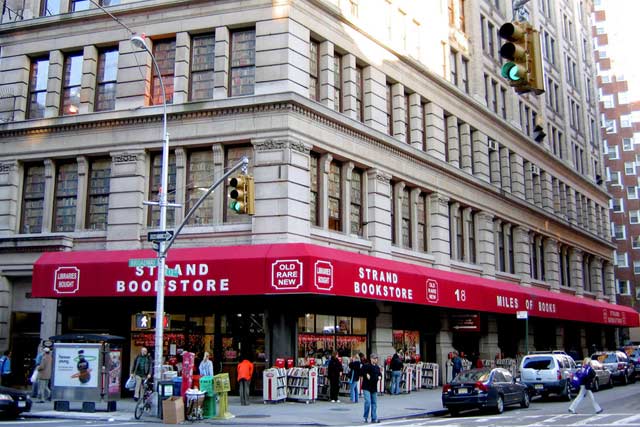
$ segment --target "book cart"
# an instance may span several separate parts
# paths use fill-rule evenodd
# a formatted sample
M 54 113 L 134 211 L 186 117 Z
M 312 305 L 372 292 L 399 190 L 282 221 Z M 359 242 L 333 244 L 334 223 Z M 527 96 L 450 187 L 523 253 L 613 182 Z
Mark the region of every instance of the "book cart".
M 424 388 L 433 389 L 439 385 L 439 365 L 436 363 L 422 363 L 421 376 L 422 380 L 421 385 Z
M 318 396 L 318 369 L 314 367 L 310 368 L 295 367 L 287 370 L 286 376 L 287 384 L 287 399 L 290 400 L 299 401 L 307 403 L 311 402 L 315 402 Z
M 282 368 L 271 368 L 269 369 L 265 369 L 263 373 L 263 397 L 264 403 L 273 403 L 284 402 L 287 397 L 287 376 L 286 369 Z
M 328 374 L 328 368 L 325 366 L 321 366 L 317 368 L 318 372 L 318 399 L 329 400 L 330 396 Z

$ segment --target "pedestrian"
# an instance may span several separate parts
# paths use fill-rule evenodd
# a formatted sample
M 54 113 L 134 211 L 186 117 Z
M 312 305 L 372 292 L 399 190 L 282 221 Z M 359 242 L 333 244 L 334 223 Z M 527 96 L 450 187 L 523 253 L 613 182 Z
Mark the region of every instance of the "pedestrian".
M 330 386 L 330 398 L 331 402 L 335 402 L 339 403 L 340 401 L 338 397 L 340 384 L 340 374 L 342 373 L 343 369 L 342 363 L 340 361 L 337 356 L 337 352 L 333 351 L 328 365 L 327 374 L 329 380 Z
M 45 400 L 49 400 L 51 393 L 49 387 L 49 382 L 51 378 L 52 368 L 52 363 L 51 350 L 45 347 L 43 356 L 41 361 L 37 368 L 38 372 L 38 401 L 42 404 Z
M 459 355 L 457 351 L 454 351 L 453 355 L 452 366 L 453 364 L 452 373 L 452 381 L 462 370 L 462 359 Z
M 596 401 L 591 390 L 592 383 L 596 376 L 595 372 L 591 366 L 591 359 L 587 357 L 583 361 L 582 366 L 576 374 L 580 380 L 580 389 L 578 394 L 568 409 L 569 413 L 576 414 L 577 408 L 585 396 L 589 398 L 596 414 L 601 414 L 603 410 Z
M 199 372 L 201 377 L 206 376 L 213 376 L 213 364 L 211 360 L 210 361 L 210 357 L 209 353 L 205 351 L 203 355 L 203 358 L 199 365 Z
M 34 400 L 37 396 L 38 392 L 38 384 L 37 377 L 38 373 L 37 369 L 41 362 L 42 358 L 44 354 L 44 350 L 39 347 L 38 350 L 39 350 L 36 356 L 34 364 L 34 372 L 32 375 L 35 375 L 35 378 L 32 376 L 32 389 L 31 396 Z
M 140 352 L 134 360 L 133 366 L 131 370 L 131 376 L 133 376 L 136 381 L 134 391 L 134 401 L 138 401 L 140 397 L 142 397 L 144 393 L 144 380 L 151 377 L 151 361 L 146 347 L 141 347 Z
M 248 358 L 244 358 L 238 365 L 237 370 L 237 379 L 239 383 L 239 391 L 241 403 L 242 406 L 245 406 L 249 405 L 249 399 L 250 383 L 254 370 L 254 365 Z
M 391 391 L 390 391 L 392 395 L 400 395 L 400 385 L 403 368 L 403 362 L 398 352 L 396 352 L 392 357 L 390 362 L 391 376 Z
M 6 350 L 3 355 L 0 359 L 0 385 L 7 387 L 11 385 L 11 350 Z
M 377 415 L 377 397 L 378 381 L 381 376 L 380 368 L 378 365 L 378 358 L 376 354 L 372 353 L 368 361 L 363 366 L 361 371 L 363 380 L 362 383 L 362 387 L 364 399 L 364 412 L 363 416 L 365 424 L 370 417 L 372 423 L 378 423 L 380 422 Z
M 350 399 L 352 403 L 357 403 L 359 395 L 359 381 L 361 376 L 362 364 L 363 366 L 361 359 L 365 357 L 363 353 L 358 353 L 360 354 L 355 355 L 352 361 L 348 365 L 349 369 L 350 387 Z

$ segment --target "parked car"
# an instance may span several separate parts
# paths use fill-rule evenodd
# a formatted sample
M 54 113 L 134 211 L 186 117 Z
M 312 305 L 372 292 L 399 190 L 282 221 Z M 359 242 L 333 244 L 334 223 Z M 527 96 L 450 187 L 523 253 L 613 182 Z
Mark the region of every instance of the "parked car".
M 640 346 L 631 345 L 625 346 L 619 350 L 624 352 L 634 365 L 636 377 L 640 375 Z
M 596 375 L 595 379 L 592 381 L 591 390 L 595 392 L 599 391 L 603 387 L 613 387 L 613 378 L 610 371 L 605 368 L 603 364 L 596 360 L 591 360 L 590 364 Z M 579 370 L 582 367 L 581 362 L 577 364 Z M 578 391 L 576 388 L 574 391 Z
M 570 379 L 577 367 L 575 361 L 563 351 L 553 351 L 551 352 L 536 352 L 526 355 L 522 360 L 520 367 L 520 374 L 521 382 L 528 387 L 531 395 L 540 395 L 545 398 L 552 394 L 556 394 L 561 396 L 567 400 L 571 400 L 573 396 Z
M 492 409 L 497 413 L 502 413 L 506 405 L 518 404 L 525 409 L 530 405 L 530 396 L 526 386 L 516 381 L 508 370 L 501 368 L 479 368 L 461 372 L 450 383 L 443 385 L 442 400 L 443 406 L 447 408 L 452 416 L 457 416 L 460 411 L 468 409 Z
M 0 386 L 0 414 L 6 417 L 16 418 L 21 413 L 30 411 L 32 403 L 28 393 L 24 391 Z
M 591 355 L 591 359 L 596 360 L 604 365 L 604 367 L 612 373 L 613 380 L 626 384 L 635 380 L 635 367 L 625 353 L 620 351 L 600 351 Z

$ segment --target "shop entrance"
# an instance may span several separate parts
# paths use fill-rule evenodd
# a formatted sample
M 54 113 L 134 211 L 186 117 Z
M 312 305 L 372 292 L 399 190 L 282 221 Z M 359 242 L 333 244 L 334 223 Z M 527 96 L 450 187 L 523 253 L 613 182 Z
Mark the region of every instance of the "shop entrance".
M 18 312 L 12 312 L 12 329 L 11 345 L 12 355 L 12 372 L 11 385 L 16 386 L 23 386 L 29 384 L 29 378 L 33 370 L 35 360 L 40 342 L 40 313 Z

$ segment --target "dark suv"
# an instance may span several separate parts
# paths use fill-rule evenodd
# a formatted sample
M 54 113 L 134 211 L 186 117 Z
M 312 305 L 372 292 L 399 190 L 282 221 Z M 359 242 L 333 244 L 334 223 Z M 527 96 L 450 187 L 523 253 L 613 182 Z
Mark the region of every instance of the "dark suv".
M 623 351 L 634 365 L 635 369 L 635 373 L 636 377 L 640 375 L 640 346 L 629 346 L 625 346 L 620 349 L 620 351 Z
M 603 364 L 605 368 L 609 370 L 614 381 L 617 381 L 624 384 L 628 384 L 630 382 L 635 381 L 635 368 L 633 364 L 624 352 L 620 351 L 600 351 L 591 355 L 591 359 L 596 360 Z

